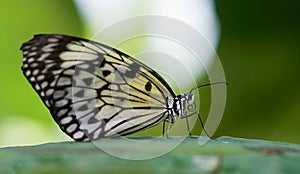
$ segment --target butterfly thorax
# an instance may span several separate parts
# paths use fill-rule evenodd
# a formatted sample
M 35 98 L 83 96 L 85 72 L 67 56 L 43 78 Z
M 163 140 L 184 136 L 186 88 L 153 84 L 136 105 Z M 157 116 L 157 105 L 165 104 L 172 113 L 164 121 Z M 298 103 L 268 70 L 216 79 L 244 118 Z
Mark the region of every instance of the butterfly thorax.
M 175 97 L 167 97 L 168 105 L 167 103 L 168 112 L 168 116 L 167 121 L 173 123 L 177 122 L 176 121 L 176 115 L 181 119 L 189 116 L 187 112 L 187 107 L 188 105 L 193 103 L 194 101 L 194 95 L 190 93 L 186 94 L 182 94 L 178 95 Z

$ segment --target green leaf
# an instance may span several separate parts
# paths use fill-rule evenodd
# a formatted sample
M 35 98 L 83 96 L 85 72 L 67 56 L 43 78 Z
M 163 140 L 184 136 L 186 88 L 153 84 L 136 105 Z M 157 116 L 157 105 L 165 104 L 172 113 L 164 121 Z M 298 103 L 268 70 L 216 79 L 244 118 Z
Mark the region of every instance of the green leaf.
M 166 154 L 149 160 L 131 160 L 121 159 L 110 155 L 99 149 L 91 142 L 85 142 L 81 143 L 75 142 L 67 142 L 53 143 L 24 147 L 9 147 L 0 149 L 0 173 L 29 173 L 33 174 L 38 173 L 106 173 L 170 173 L 174 174 L 179 173 L 260 173 L 268 174 L 283 173 L 296 173 L 300 172 L 300 145 L 260 140 L 256 140 L 228 137 L 222 137 L 210 140 L 205 145 L 199 145 L 199 137 L 187 137 L 185 141 L 173 150 Z M 109 148 L 124 154 L 136 153 L 137 154 L 156 152 L 161 148 L 167 148 L 175 141 L 185 137 L 172 137 L 168 138 L 158 137 L 133 137 L 130 142 L 123 138 L 104 138 L 94 142 L 105 148 Z M 140 146 L 134 145 L 137 140 L 150 140 L 147 144 Z

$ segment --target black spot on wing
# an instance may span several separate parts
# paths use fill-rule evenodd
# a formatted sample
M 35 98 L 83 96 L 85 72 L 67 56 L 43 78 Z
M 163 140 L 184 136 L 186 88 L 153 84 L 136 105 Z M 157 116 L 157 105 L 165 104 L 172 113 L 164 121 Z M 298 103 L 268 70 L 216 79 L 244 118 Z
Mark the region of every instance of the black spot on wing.
M 103 70 L 102 73 L 104 77 L 106 77 L 111 74 L 111 71 L 107 70 Z
M 128 66 L 129 70 L 126 70 L 126 72 L 124 74 L 125 77 L 132 78 L 136 77 L 138 72 L 140 71 L 139 68 L 141 66 L 136 63 L 133 63 Z
M 79 97 L 80 97 L 80 98 L 84 96 L 84 90 L 82 90 L 78 91 L 78 92 L 74 94 L 74 96 Z
M 79 107 L 78 110 L 79 111 L 85 111 L 89 109 L 88 106 L 84 105 L 83 105 Z
M 92 84 L 93 80 L 93 78 L 87 78 L 83 79 L 83 82 L 88 86 L 90 86 Z
M 148 81 L 145 86 L 145 90 L 149 92 L 150 92 L 152 88 L 152 83 L 151 85 L 150 81 Z

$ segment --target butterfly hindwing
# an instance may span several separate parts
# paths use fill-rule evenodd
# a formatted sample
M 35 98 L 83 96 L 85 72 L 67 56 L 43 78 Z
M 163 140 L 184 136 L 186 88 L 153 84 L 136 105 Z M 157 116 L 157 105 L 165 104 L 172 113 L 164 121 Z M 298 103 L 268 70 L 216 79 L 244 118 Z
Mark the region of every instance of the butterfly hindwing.
M 22 69 L 24 74 L 45 104 L 50 111 L 54 119 L 63 131 L 74 139 L 80 141 L 96 139 L 102 137 L 109 137 L 130 134 L 153 126 L 161 122 L 167 116 L 166 101 L 167 96 L 175 96 L 173 92 L 166 82 L 154 71 L 140 62 L 117 50 L 93 41 L 65 35 L 49 34 L 51 35 L 37 35 L 32 39 L 22 45 L 21 49 L 23 52 L 23 64 Z

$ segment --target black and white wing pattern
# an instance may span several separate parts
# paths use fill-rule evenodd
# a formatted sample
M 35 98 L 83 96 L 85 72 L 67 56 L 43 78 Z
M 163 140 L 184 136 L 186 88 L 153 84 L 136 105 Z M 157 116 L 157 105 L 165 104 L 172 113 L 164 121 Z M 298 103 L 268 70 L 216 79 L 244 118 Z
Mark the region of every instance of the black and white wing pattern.
M 35 35 L 32 39 L 21 46 L 23 54 L 23 64 L 22 69 L 24 74 L 49 110 L 52 116 L 61 129 L 68 135 L 77 141 L 84 141 L 97 139 L 103 137 L 110 137 L 126 135 L 142 130 L 146 129 L 158 124 L 172 115 L 172 106 L 168 106 L 168 97 L 175 98 L 175 94 L 163 78 L 150 68 L 137 60 L 111 47 L 89 40 L 70 36 L 55 34 L 44 34 L 40 35 Z

